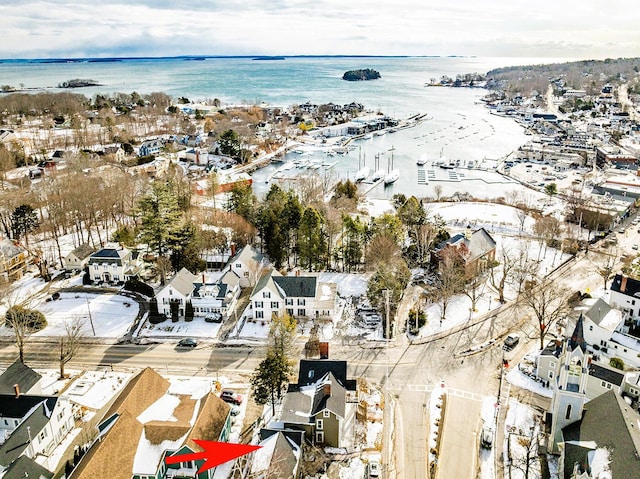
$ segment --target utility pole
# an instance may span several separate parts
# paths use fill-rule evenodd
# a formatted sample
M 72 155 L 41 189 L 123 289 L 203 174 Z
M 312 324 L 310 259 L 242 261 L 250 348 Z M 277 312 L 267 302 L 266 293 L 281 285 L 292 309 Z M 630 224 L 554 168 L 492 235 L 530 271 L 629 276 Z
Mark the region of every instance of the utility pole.
M 91 326 L 94 337 L 96 334 L 92 318 L 88 297 L 84 298 L 86 299 L 87 306 L 89 319 Z

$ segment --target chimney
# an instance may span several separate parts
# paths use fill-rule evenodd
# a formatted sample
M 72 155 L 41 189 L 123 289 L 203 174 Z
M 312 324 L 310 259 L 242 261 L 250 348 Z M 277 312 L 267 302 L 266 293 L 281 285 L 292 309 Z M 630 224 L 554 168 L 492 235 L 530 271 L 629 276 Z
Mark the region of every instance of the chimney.
M 323 393 L 324 397 L 330 397 L 331 395 L 331 384 L 329 383 L 323 385 Z
M 471 240 L 472 235 L 472 231 L 470 226 L 467 226 L 466 230 L 465 231 L 465 239 L 469 241 Z
M 20 389 L 19 384 L 15 383 L 13 387 L 14 389 L 15 394 L 15 398 L 18 399 L 20 396 Z
M 627 281 L 627 277 L 626 276 L 622 276 L 620 288 L 620 292 L 623 293 L 625 292 L 626 288 Z
M 230 245 L 231 253 L 231 255 L 233 258 L 236 254 L 236 243 L 234 242 L 233 241 Z

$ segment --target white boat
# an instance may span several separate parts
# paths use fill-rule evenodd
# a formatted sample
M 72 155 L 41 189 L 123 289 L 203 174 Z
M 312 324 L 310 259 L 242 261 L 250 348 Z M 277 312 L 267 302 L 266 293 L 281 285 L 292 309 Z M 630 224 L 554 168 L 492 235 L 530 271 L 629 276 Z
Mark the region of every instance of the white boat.
M 382 169 L 378 169 L 380 170 L 376 170 L 371 177 L 372 182 L 376 182 L 384 178 L 385 176 L 385 171 Z
M 400 173 L 398 169 L 392 169 L 384 178 L 384 185 L 388 185 L 393 183 L 399 179 Z
M 422 154 L 420 158 L 416 161 L 417 165 L 419 165 L 421 166 L 426 164 L 427 162 L 427 158 L 426 154 Z
M 359 170 L 356 174 L 355 179 L 356 182 L 363 181 L 368 177 L 370 172 L 370 168 L 367 166 L 365 166 Z

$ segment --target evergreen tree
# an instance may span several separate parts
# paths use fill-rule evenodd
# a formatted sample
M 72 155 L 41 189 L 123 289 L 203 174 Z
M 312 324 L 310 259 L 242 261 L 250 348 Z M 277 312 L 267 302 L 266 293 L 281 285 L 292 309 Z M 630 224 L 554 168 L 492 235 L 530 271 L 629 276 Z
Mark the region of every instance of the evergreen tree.
M 260 235 L 264 251 L 274 264 L 277 269 L 281 268 L 284 262 L 286 250 L 283 246 L 286 245 L 287 240 L 288 224 L 287 220 L 284 216 L 284 207 L 287 202 L 287 195 L 278 185 L 273 185 L 266 196 L 265 201 L 258 211 L 257 220 L 257 225 Z
M 349 272 L 356 268 L 361 264 L 364 250 L 364 243 L 367 226 L 363 224 L 358 217 L 354 218 L 348 215 L 343 215 L 342 220 L 343 224 L 342 245 L 342 255 L 344 268 Z
M 309 270 L 313 270 L 315 266 L 324 265 L 324 254 L 326 250 L 326 239 L 323 230 L 324 220 L 318 211 L 313 207 L 309 207 L 304 211 L 299 228 L 299 240 L 298 238 L 300 262 L 303 268 L 307 268 Z
M 227 211 L 233 212 L 241 216 L 249 222 L 253 222 L 255 215 L 255 207 L 256 199 L 251 185 L 247 184 L 234 184 L 230 192 L 226 208 Z
M 185 305 L 185 320 L 186 322 L 190 322 L 193 320 L 194 316 L 194 309 L 191 300 L 187 300 L 186 304 Z
M 239 159 L 241 147 L 240 146 L 240 139 L 238 134 L 232 129 L 225 130 L 219 137 L 218 141 L 220 152 L 224 155 L 230 156 L 235 159 Z
M 141 221 L 140 234 L 141 241 L 148 244 L 149 248 L 156 252 L 159 257 L 167 253 L 169 243 L 177 239 L 182 223 L 182 213 L 178 205 L 178 199 L 172 190 L 172 185 L 168 182 L 155 180 L 151 186 L 151 191 L 140 200 L 138 206 Z
M 28 243 L 27 235 L 37 227 L 38 223 L 38 217 L 36 211 L 29 204 L 23 204 L 15 208 L 11 216 L 11 221 L 13 236 L 17 240 L 25 236 L 25 241 Z

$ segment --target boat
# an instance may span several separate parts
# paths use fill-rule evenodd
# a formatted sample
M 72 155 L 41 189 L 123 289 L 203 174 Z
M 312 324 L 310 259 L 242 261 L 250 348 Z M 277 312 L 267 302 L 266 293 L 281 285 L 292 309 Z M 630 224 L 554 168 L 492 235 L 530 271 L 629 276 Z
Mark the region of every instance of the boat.
M 355 179 L 356 182 L 364 181 L 368 177 L 370 172 L 370 168 L 367 166 L 365 166 L 359 170 L 356 174 Z
M 393 183 L 399 179 L 400 173 L 398 169 L 394 168 L 394 160 L 393 153 L 394 149 L 392 146 L 391 150 L 391 156 L 390 161 L 388 164 L 388 171 L 384 178 L 384 182 L 385 186 L 389 185 Z
M 400 173 L 398 169 L 392 169 L 384 178 L 384 182 L 385 186 L 393 183 L 399 179 L 400 175 Z
M 427 158 L 426 154 L 422 154 L 420 158 L 416 161 L 417 165 L 419 165 L 421 166 L 426 164 L 427 162 Z
M 371 177 L 371 181 L 374 182 L 376 182 L 384 178 L 385 176 L 385 172 L 383 169 L 379 169 L 375 171 Z

